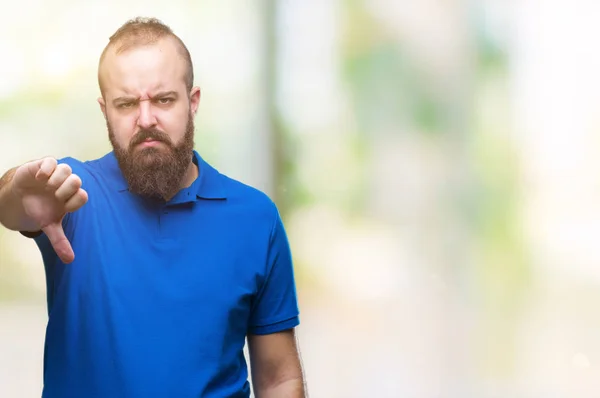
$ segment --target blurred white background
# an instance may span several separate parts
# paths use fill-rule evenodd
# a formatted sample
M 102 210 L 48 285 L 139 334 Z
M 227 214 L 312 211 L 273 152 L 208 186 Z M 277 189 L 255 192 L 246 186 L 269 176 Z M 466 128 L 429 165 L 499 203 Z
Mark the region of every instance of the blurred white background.
M 96 62 L 109 37 L 125 20 L 140 15 L 157 17 L 171 26 L 190 48 L 203 98 L 196 122 L 197 150 L 223 172 L 266 191 L 281 208 L 294 251 L 302 315 L 299 331 L 311 397 L 335 398 L 600 397 L 600 252 L 596 240 L 600 233 L 600 52 L 596 48 L 600 3 L 581 0 L 420 0 L 276 0 L 128 1 L 58 1 L 24 0 L 0 5 L 0 172 L 29 160 L 47 155 L 95 159 L 110 150 L 105 125 L 97 104 Z M 40 397 L 43 345 L 46 318 L 43 264 L 34 243 L 14 233 L 0 229 L 0 397 Z

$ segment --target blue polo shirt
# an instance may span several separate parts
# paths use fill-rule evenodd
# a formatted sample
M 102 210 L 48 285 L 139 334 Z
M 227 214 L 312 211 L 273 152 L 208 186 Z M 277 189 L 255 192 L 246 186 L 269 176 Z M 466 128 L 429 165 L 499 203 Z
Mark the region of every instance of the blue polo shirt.
M 248 372 L 243 350 L 247 334 L 268 334 L 295 327 L 300 323 L 290 248 L 277 208 L 265 194 L 219 173 L 194 151 L 194 159 L 199 168 L 199 176 L 189 188 L 181 190 L 169 203 L 154 202 L 130 193 L 112 152 L 99 159 L 83 162 L 71 158 L 61 159 L 58 163 L 67 163 L 82 180 L 90 199 L 83 208 L 66 216 L 62 224 L 75 252 L 75 261 L 67 266 L 59 260 L 44 234 L 36 238 L 45 266 L 49 317 L 45 340 L 43 397 L 51 398 L 250 397 Z

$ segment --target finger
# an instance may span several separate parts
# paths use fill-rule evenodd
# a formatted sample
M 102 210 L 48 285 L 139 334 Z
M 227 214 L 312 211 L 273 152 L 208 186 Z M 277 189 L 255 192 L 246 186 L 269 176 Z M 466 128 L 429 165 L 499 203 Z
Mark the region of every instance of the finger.
M 37 178 L 38 173 L 40 170 L 41 164 L 43 163 L 44 159 L 38 159 L 40 160 L 31 161 L 26 163 L 25 166 L 30 176 L 34 178 Z
M 88 195 L 86 191 L 80 188 L 65 204 L 65 210 L 70 213 L 75 211 L 79 209 L 88 202 Z
M 70 198 L 81 188 L 82 182 L 79 176 L 74 174 L 70 174 L 66 179 L 58 188 L 55 193 L 55 197 L 62 202 L 66 202 Z
M 56 253 L 63 263 L 67 264 L 72 262 L 74 259 L 74 253 L 70 243 L 66 237 L 61 222 L 55 223 L 49 225 L 43 229 Z
M 42 181 L 46 181 L 52 174 L 55 170 L 57 166 L 57 160 L 53 158 L 45 158 L 40 161 L 36 162 L 31 162 L 35 164 L 31 167 L 38 167 L 34 175 L 37 180 Z M 34 163 L 38 163 L 37 165 Z
M 55 190 L 59 188 L 72 173 L 71 167 L 66 164 L 60 164 L 56 166 L 54 171 L 50 177 L 47 182 L 47 187 Z

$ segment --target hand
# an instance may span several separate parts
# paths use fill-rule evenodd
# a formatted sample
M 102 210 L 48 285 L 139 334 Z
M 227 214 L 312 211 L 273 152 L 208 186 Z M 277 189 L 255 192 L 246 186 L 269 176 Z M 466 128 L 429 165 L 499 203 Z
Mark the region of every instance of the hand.
M 65 263 L 71 263 L 74 259 L 74 253 L 70 243 L 66 237 L 62 225 L 62 220 L 67 212 L 74 212 L 87 203 L 88 197 L 86 191 L 81 188 L 82 183 L 80 178 L 72 172 L 71 168 L 66 164 L 57 165 L 57 160 L 53 158 L 45 158 L 24 164 L 15 171 L 12 182 L 12 192 L 20 198 L 25 213 L 34 224 L 36 228 L 44 232 L 47 236 L 59 258 Z

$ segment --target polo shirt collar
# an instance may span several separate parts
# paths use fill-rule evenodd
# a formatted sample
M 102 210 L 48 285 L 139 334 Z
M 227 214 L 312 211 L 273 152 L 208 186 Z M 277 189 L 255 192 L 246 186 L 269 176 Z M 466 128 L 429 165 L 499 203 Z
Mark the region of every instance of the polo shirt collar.
M 194 157 L 198 165 L 199 171 L 199 175 L 194 184 L 196 187 L 196 194 L 198 198 L 207 199 L 226 199 L 226 194 L 223 182 L 224 177 L 201 157 L 197 151 L 194 151 Z
M 203 159 L 196 150 L 193 151 L 194 161 L 198 166 L 199 170 L 199 176 L 188 189 L 195 191 L 197 198 L 204 199 L 226 199 L 226 193 L 223 184 L 223 176 L 214 168 Z M 128 184 L 121 171 L 113 150 L 103 157 L 104 168 L 108 175 L 109 180 L 111 184 L 118 192 L 128 191 Z

